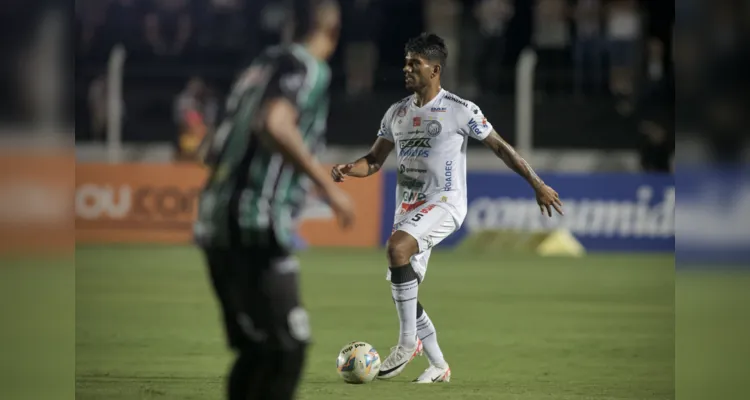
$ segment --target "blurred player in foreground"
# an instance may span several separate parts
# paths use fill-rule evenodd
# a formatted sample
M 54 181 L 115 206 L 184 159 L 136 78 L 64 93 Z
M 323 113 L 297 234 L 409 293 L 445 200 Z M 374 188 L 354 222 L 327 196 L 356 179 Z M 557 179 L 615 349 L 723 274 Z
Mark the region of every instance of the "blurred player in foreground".
M 334 0 L 303 0 L 307 6 L 296 10 L 294 44 L 269 48 L 260 55 L 238 79 L 227 101 L 227 116 L 213 137 L 207 138 L 203 150 L 205 164 L 212 170 L 201 196 L 198 217 L 194 229 L 196 240 L 204 250 L 216 294 L 221 304 L 229 342 L 237 354 L 228 382 L 229 400 L 252 399 L 277 400 L 293 398 L 302 370 L 306 348 L 310 335 L 307 314 L 300 304 L 298 293 L 298 264 L 292 253 L 295 219 L 302 205 L 311 181 L 329 202 L 341 226 L 348 227 L 353 221 L 353 206 L 348 196 L 331 181 L 327 170 L 316 161 L 313 155 L 323 149 L 327 114 L 330 71 L 326 61 L 333 53 L 338 41 L 341 12 Z
M 382 364 L 378 378 L 387 379 L 399 375 L 410 361 L 424 350 L 431 365 L 413 382 L 426 383 L 450 381 L 451 371 L 438 345 L 435 328 L 417 297 L 419 284 L 423 281 L 432 247 L 459 229 L 467 213 L 466 154 L 468 137 L 480 140 L 513 170 L 524 178 L 534 190 L 541 212 L 551 217 L 553 208 L 562 215 L 562 204 L 556 191 L 544 183 L 526 162 L 494 130 L 476 105 L 443 89 L 439 81 L 448 55 L 443 39 L 433 34 L 423 34 L 407 42 L 405 49 L 405 86 L 413 94 L 393 104 L 385 113 L 375 142 L 368 154 L 352 163 L 333 166 L 332 173 L 334 181 L 341 182 L 348 176 L 365 177 L 378 172 L 392 150 L 397 149 L 398 160 L 397 205 L 392 234 L 387 244 L 387 255 L 390 267 L 387 274 L 400 321 L 400 333 L 398 344 Z

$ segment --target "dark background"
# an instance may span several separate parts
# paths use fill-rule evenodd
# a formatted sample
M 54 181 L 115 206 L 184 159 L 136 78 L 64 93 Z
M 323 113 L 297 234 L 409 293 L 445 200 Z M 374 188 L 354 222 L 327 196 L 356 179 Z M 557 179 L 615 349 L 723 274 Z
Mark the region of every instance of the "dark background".
M 280 41 L 279 33 L 273 29 L 274 14 L 268 12 L 274 0 L 243 1 L 230 12 L 217 11 L 213 0 L 174 0 L 178 6 L 172 11 L 165 11 L 164 0 L 80 0 L 76 4 L 75 55 L 75 94 L 76 139 L 80 141 L 99 140 L 90 127 L 89 88 L 95 78 L 105 73 L 109 52 L 115 44 L 122 43 L 128 51 L 123 88 L 126 113 L 123 134 L 125 142 L 176 141 L 178 131 L 173 114 L 175 100 L 191 77 L 198 77 L 205 81 L 213 98 L 222 103 L 225 92 L 237 73 L 265 46 Z M 576 90 L 574 79 L 576 64 L 573 56 L 576 43 L 575 1 L 562 0 L 569 13 L 564 19 L 570 36 L 562 49 L 551 50 L 538 46 L 534 128 L 535 146 L 543 148 L 608 149 L 644 149 L 644 136 L 640 125 L 647 119 L 658 120 L 673 141 L 674 90 L 672 72 L 671 42 L 675 3 L 669 1 L 655 0 L 636 2 L 641 22 L 640 30 L 629 65 L 633 70 L 634 91 L 625 99 L 609 89 L 610 48 L 603 19 L 601 39 L 604 82 L 583 92 Z M 331 145 L 367 145 L 372 141 L 381 117 L 390 104 L 407 95 L 402 81 L 403 45 L 407 39 L 427 30 L 423 0 L 370 0 L 363 11 L 354 7 L 355 1 L 342 2 L 344 14 L 342 40 L 331 62 L 333 72 L 332 101 L 328 140 Z M 494 41 L 480 30 L 474 9 L 481 0 L 459 1 L 458 34 L 461 45 L 448 49 L 459 54 L 460 65 L 448 65 L 461 70 L 458 87 L 445 87 L 477 103 L 502 135 L 514 143 L 514 77 L 516 60 L 523 49 L 533 45 L 537 9 L 543 0 L 509 0 L 514 10 L 498 39 Z M 369 42 L 378 50 L 371 90 L 353 94 L 347 91 L 347 75 L 346 58 L 350 43 Z M 180 16 L 191 19 L 190 37 L 182 50 L 171 54 L 157 54 L 144 35 L 144 22 L 148 14 L 158 15 L 164 38 L 174 37 Z M 664 76 L 656 85 L 646 79 L 648 40 L 659 40 L 663 45 Z M 480 92 L 466 95 L 462 81 L 476 79 Z M 489 72 L 478 69 L 488 54 L 498 62 Z M 631 105 L 625 112 L 618 106 L 625 100 Z M 618 0 L 606 0 L 604 5 Z

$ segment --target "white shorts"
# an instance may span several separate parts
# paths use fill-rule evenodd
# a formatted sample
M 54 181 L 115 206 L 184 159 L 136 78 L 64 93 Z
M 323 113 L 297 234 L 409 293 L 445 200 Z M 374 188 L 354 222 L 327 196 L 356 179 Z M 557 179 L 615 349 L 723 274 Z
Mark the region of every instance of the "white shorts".
M 452 215 L 444 208 L 435 203 L 427 203 L 403 215 L 399 215 L 394 223 L 392 233 L 398 230 L 403 231 L 407 233 L 416 239 L 419 247 L 419 253 L 415 254 L 411 259 L 412 267 L 420 278 L 420 282 L 424 280 L 429 259 L 431 253 L 431 249 L 457 230 L 457 225 Z M 386 279 L 390 281 L 390 268 L 386 275 Z

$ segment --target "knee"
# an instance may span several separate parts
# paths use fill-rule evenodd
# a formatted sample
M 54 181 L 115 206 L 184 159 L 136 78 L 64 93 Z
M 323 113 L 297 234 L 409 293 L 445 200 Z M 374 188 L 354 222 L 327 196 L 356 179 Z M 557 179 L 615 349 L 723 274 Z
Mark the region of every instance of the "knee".
M 407 234 L 399 235 L 400 232 L 396 232 L 389 240 L 387 244 L 387 254 L 390 266 L 400 266 L 409 264 L 412 256 L 417 252 L 416 241 Z

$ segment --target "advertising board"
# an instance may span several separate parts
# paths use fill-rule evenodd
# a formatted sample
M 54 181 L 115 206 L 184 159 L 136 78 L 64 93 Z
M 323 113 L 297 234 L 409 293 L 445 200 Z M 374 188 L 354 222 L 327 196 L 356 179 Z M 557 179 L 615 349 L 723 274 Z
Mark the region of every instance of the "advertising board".
M 78 243 L 188 243 L 192 241 L 192 225 L 197 212 L 198 197 L 207 173 L 201 166 L 188 163 L 162 164 L 145 164 L 79 164 L 76 170 L 75 212 L 76 220 L 76 239 Z M 373 178 L 347 182 L 341 185 L 354 199 L 356 206 L 356 224 L 351 231 L 345 232 L 339 229 L 328 206 L 320 201 L 313 201 L 303 214 L 299 230 L 302 239 L 310 246 L 347 246 L 360 247 L 377 245 L 381 203 L 381 179 Z
M 73 254 L 74 249 L 74 238 L 73 201 L 75 160 L 73 152 L 28 151 L 4 152 L 0 155 L 0 253 L 28 254 L 55 253 Z
M 674 177 L 666 175 L 605 173 L 589 174 L 546 174 L 542 178 L 558 191 L 565 206 L 565 216 L 542 217 L 535 200 L 533 191 L 523 179 L 510 173 L 486 172 L 469 172 L 467 176 L 468 190 L 468 213 L 460 230 L 442 242 L 440 246 L 450 246 L 459 243 L 467 233 L 489 229 L 509 229 L 532 231 L 567 228 L 588 251 L 651 251 L 670 252 L 674 251 L 675 224 L 674 220 L 675 198 Z M 381 227 L 381 243 L 385 243 L 391 232 L 395 207 L 396 172 L 386 174 L 384 185 L 384 218 Z

